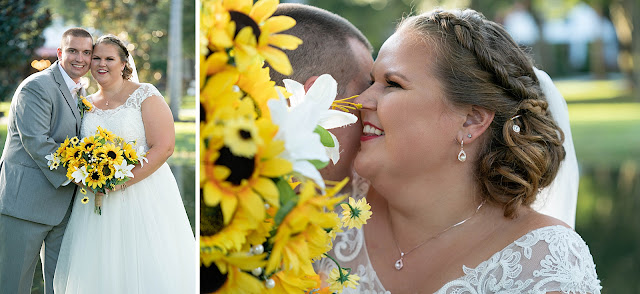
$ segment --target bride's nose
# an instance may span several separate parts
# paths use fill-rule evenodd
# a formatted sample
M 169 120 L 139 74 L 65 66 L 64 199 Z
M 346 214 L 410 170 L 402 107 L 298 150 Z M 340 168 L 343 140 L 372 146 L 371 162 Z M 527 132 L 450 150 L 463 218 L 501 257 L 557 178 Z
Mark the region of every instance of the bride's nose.
M 357 103 L 362 105 L 362 109 L 360 110 L 374 110 L 374 112 L 377 108 L 377 101 L 373 98 L 374 93 L 371 90 L 371 86 L 370 88 L 364 91 L 364 92 L 354 99 L 354 103 Z

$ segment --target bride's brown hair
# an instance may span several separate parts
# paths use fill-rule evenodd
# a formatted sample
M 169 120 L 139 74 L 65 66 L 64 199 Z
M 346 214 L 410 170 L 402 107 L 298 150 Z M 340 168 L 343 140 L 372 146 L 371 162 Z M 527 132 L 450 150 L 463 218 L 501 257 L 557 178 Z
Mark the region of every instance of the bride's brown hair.
M 102 43 L 106 43 L 114 45 L 118 48 L 119 57 L 125 62 L 125 66 L 123 72 L 122 70 L 122 75 L 123 79 L 128 80 L 132 75 L 133 70 L 131 66 L 128 61 L 129 53 L 123 41 L 114 35 L 109 34 L 99 37 L 94 46 Z
M 563 145 L 564 135 L 547 109 L 548 105 L 533 69 L 532 61 L 501 26 L 485 18 L 481 13 L 468 9 L 446 11 L 438 10 L 405 19 L 399 24 L 398 30 L 408 30 L 423 38 L 426 46 L 435 47 L 435 73 L 444 88 L 445 95 L 453 105 L 475 105 L 495 112 L 495 117 L 487 130 L 488 134 L 478 155 L 475 173 L 485 199 L 504 206 L 504 216 L 515 218 L 519 208 L 534 203 L 539 190 L 549 185 L 556 176 L 560 163 L 566 157 Z M 513 130 L 514 123 L 520 127 L 519 133 Z

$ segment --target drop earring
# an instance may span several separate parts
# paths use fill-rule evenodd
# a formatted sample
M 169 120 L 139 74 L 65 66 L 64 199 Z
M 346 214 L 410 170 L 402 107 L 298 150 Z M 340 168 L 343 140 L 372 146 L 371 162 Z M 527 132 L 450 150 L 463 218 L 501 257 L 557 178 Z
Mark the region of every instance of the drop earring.
M 463 140 L 461 140 L 461 147 L 460 152 L 459 152 L 457 157 L 460 162 L 464 162 L 466 160 L 467 156 L 464 150 L 463 149 Z

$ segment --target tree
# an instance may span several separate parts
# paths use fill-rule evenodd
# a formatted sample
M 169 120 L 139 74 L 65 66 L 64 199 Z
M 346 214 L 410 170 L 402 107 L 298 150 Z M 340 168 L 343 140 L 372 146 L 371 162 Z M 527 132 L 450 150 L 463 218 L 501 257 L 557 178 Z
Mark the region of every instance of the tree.
M 35 50 L 43 45 L 44 39 L 42 35 L 43 30 L 51 23 L 51 12 L 47 9 L 41 11 L 39 0 L 3 0 L 0 4 L 0 39 L 0 57 L 0 97 L 0 101 L 7 101 L 11 99 L 13 93 L 23 78 L 33 71 L 30 65 L 35 56 Z

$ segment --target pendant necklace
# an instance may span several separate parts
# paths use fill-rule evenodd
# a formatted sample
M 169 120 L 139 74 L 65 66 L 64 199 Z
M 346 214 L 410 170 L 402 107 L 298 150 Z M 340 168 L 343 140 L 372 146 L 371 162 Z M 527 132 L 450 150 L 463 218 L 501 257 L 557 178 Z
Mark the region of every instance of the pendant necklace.
M 125 82 L 124 79 L 119 89 L 112 97 L 112 98 L 117 96 L 120 92 L 124 86 Z M 106 95 L 103 94 L 106 102 L 105 105 L 108 106 L 109 106 L 109 100 L 108 100 Z
M 465 219 L 449 227 L 419 244 L 407 252 L 403 252 L 400 248 L 394 234 L 392 228 L 392 233 L 395 245 L 400 253 L 400 258 L 395 262 L 395 266 L 396 270 L 400 271 L 404 266 L 404 257 L 418 248 L 432 240 L 435 239 L 447 231 L 455 227 L 459 226 L 463 224 L 475 216 L 486 201 L 485 200 L 478 206 L 473 214 Z M 390 220 L 392 225 L 391 218 Z

